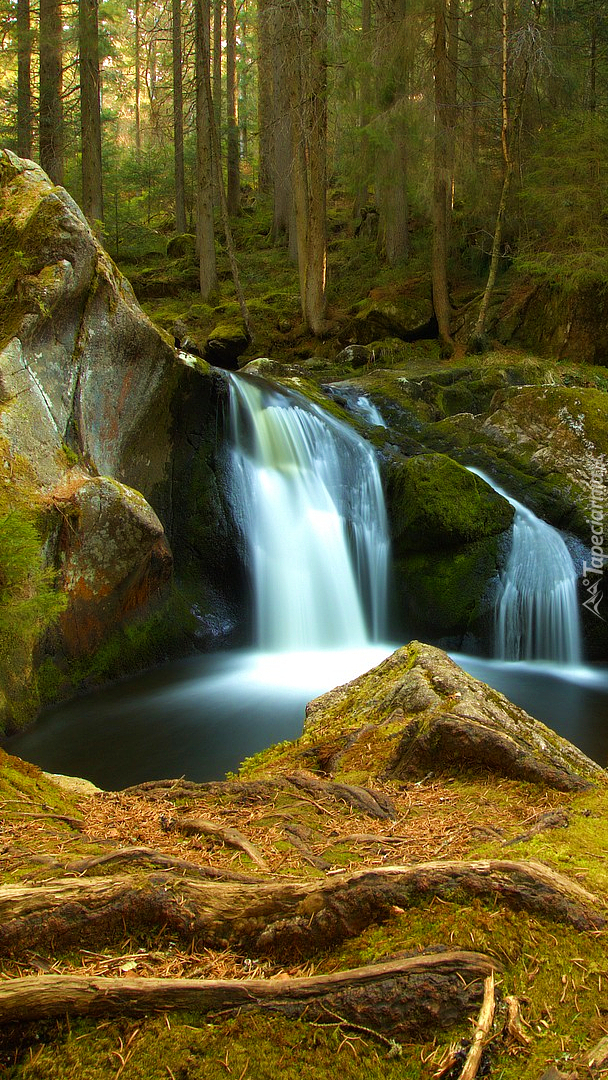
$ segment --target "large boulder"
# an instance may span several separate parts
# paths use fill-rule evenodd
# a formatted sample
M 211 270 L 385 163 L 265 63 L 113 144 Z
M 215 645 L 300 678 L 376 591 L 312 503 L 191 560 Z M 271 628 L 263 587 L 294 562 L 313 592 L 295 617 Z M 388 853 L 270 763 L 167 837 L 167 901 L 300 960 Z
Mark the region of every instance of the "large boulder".
M 415 629 L 433 641 L 452 646 L 473 648 L 480 641 L 487 645 L 491 627 L 488 602 L 493 580 L 497 577 L 502 534 L 511 526 L 514 509 L 482 480 L 444 454 L 430 453 L 392 461 L 386 468 L 387 501 L 394 557 L 394 596 L 395 616 L 400 630 Z
M 484 481 L 444 454 L 427 453 L 404 460 L 393 460 L 387 470 L 387 498 L 392 529 L 392 540 L 397 557 L 410 552 L 451 548 L 499 534 L 509 527 L 513 518 L 513 508 Z
M 362 676 L 312 701 L 307 707 L 304 734 L 301 744 L 309 760 L 315 758 L 320 765 L 330 760 L 343 772 L 364 766 L 367 774 L 407 780 L 428 774 L 470 772 L 499 775 L 564 790 L 579 790 L 608 780 L 608 773 L 584 754 L 502 695 L 464 672 L 443 651 L 414 640 Z
M 608 291 L 603 277 L 579 286 L 564 287 L 554 282 L 518 282 L 510 291 L 496 315 L 496 334 L 502 342 L 515 340 L 541 354 L 565 359 L 605 365 L 608 361 Z
M 217 597 L 213 587 L 220 569 L 225 583 L 234 577 L 226 566 L 233 555 L 214 462 L 222 412 L 219 402 L 225 391 L 204 361 L 185 362 L 139 308 L 131 288 L 94 237 L 77 205 L 64 189 L 54 186 L 38 166 L 3 150 L 0 159 L 0 463 L 6 482 L 0 489 L 0 519 L 18 512 L 38 544 L 26 577 L 30 583 L 29 607 L 51 610 L 42 600 L 50 582 L 40 573 L 44 563 L 57 574 L 57 595 L 64 593 L 68 603 L 59 627 L 41 639 L 49 620 L 28 621 L 14 650 L 22 674 L 23 694 L 20 703 L 0 672 L 0 727 L 10 728 L 32 716 L 39 704 L 37 671 L 43 664 L 46 700 L 68 693 L 88 677 L 86 659 L 102 679 L 131 672 L 175 647 L 182 650 L 195 641 Z M 181 506 L 186 505 L 191 521 L 199 517 L 206 523 L 193 550 Z M 146 620 L 154 623 L 157 644 L 152 653 L 145 654 Z M 167 591 L 174 549 L 176 560 L 179 590 Z M 192 477 L 196 480 L 196 498 L 190 496 Z
M 70 657 L 89 656 L 103 642 L 110 627 L 118 626 L 129 613 L 146 607 L 160 592 L 171 576 L 172 558 L 160 520 L 140 493 L 113 479 L 101 477 L 85 478 L 75 490 L 73 480 L 68 496 L 60 500 L 60 491 L 55 492 L 64 520 L 59 548 L 61 584 L 68 597 L 68 605 L 61 617 L 60 624 L 66 652 Z
M 165 475 L 171 394 L 177 380 L 175 353 L 139 308 L 131 288 L 94 237 L 76 203 L 63 189 L 54 187 L 40 167 L 4 151 L 0 155 L 0 234 L 3 256 L 0 296 L 3 302 L 3 316 L 0 326 L 0 349 L 10 346 L 11 354 L 2 367 L 10 372 L 15 350 L 19 350 L 18 362 L 33 394 L 41 397 L 58 438 L 84 457 L 96 473 L 114 476 L 148 495 Z

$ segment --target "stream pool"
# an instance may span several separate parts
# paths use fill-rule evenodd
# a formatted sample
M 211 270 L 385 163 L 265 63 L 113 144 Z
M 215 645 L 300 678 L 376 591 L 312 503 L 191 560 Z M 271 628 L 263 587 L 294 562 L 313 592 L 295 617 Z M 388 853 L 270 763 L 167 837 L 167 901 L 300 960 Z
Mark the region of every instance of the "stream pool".
M 48 710 L 32 728 L 4 742 L 7 750 L 49 771 L 84 777 L 106 789 L 115 790 L 147 780 L 180 777 L 201 781 L 222 778 L 227 771 L 235 771 L 243 759 L 281 740 L 296 738 L 301 733 L 306 703 L 316 696 L 370 669 L 398 646 L 386 643 L 357 649 L 277 653 L 238 651 L 201 655 L 180 660 Z M 511 663 L 454 654 L 461 667 L 503 693 L 605 767 L 608 763 L 608 667 L 566 667 L 535 662 Z

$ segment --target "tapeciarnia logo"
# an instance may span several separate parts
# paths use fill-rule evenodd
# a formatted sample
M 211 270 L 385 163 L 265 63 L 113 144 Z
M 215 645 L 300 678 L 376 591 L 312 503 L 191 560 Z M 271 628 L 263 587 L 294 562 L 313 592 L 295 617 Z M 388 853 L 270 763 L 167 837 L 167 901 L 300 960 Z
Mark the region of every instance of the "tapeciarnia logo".
M 591 482 L 591 498 L 589 523 L 591 530 L 591 563 L 583 562 L 583 579 L 582 583 L 587 592 L 587 597 L 584 601 L 582 606 L 604 621 L 604 617 L 599 611 L 603 598 L 603 576 L 605 566 L 608 556 L 605 552 L 604 521 L 605 502 L 604 473 L 604 463 L 598 463 L 598 469 Z

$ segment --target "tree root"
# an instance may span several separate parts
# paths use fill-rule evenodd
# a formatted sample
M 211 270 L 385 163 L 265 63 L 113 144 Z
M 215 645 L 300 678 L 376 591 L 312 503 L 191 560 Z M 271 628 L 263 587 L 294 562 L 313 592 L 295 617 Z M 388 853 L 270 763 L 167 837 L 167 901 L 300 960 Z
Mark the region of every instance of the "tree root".
M 257 848 L 240 832 L 233 828 L 221 826 L 211 821 L 198 817 L 180 817 L 172 820 L 169 824 L 169 828 L 173 828 L 185 835 L 203 835 L 219 841 L 244 852 L 252 861 L 256 865 L 264 871 L 268 871 L 269 866 Z
M 358 935 L 367 927 L 390 919 L 396 906 L 404 909 L 422 897 L 438 896 L 456 901 L 474 896 L 495 899 L 510 907 L 566 923 L 586 932 L 606 926 L 607 920 L 598 900 L 579 885 L 539 863 L 489 860 L 474 862 L 440 862 L 366 870 L 312 882 L 269 880 L 251 884 L 194 880 L 169 874 L 148 874 L 143 880 L 128 875 L 112 878 L 62 878 L 43 885 L 6 885 L 0 889 L 0 954 L 17 957 L 34 950 L 57 950 L 124 936 L 161 929 L 196 948 L 238 947 L 258 956 L 303 957 Z
M 148 798 L 163 799 L 173 799 L 186 798 L 190 800 L 203 799 L 207 796 L 228 796 L 240 803 L 271 800 L 279 792 L 298 790 L 306 792 L 319 800 L 340 801 L 372 817 L 383 820 L 394 819 L 397 815 L 392 801 L 384 794 L 373 789 L 326 780 L 313 774 L 301 771 L 258 781 L 215 781 L 200 784 L 183 780 L 150 781 L 125 789 L 125 794 L 142 794 Z
M 464 1019 L 481 998 L 483 983 L 497 966 L 491 958 L 474 952 L 437 952 L 309 978 L 284 979 L 222 980 L 93 977 L 62 975 L 43 975 L 0 981 L 0 1023 L 20 1023 L 66 1015 L 103 1016 L 124 1016 L 179 1009 L 198 1012 L 263 1011 L 323 1023 L 341 1023 L 411 1039 L 446 1028 Z

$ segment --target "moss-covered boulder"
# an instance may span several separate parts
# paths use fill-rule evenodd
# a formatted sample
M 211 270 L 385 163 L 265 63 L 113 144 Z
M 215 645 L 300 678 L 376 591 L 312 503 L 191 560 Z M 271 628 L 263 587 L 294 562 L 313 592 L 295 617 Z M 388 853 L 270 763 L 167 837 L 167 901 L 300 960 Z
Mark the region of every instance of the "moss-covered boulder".
M 604 472 L 608 451 L 608 416 L 606 393 L 599 389 L 575 386 L 525 386 L 508 388 L 495 394 L 482 428 L 483 437 L 532 472 L 551 476 L 558 487 L 583 509 L 590 499 L 593 485 Z
M 517 281 L 496 313 L 496 333 L 502 342 L 517 341 L 543 355 L 605 365 L 608 363 L 608 288 L 604 277 L 578 286 L 571 284 L 567 287 L 551 281 Z
M 353 765 L 371 775 L 409 779 L 432 772 L 496 774 L 565 790 L 581 790 L 593 783 L 607 783 L 608 774 L 584 754 L 503 696 L 464 672 L 443 651 L 414 640 L 362 676 L 312 701 L 307 705 L 304 738 L 309 757 L 324 758 L 326 744 L 333 744 L 333 760 L 344 773 Z
M 191 233 L 181 233 L 174 236 L 170 237 L 167 243 L 167 256 L 170 258 L 190 258 L 193 262 L 196 257 L 196 236 Z
M 235 323 L 219 323 L 209 335 L 204 350 L 204 357 L 212 365 L 230 370 L 236 370 L 238 366 L 238 359 L 246 349 L 249 343 L 249 336 L 243 322 Z
M 505 499 L 498 495 L 481 479 L 444 454 L 431 453 L 391 462 L 387 470 L 387 497 L 394 550 L 398 557 L 414 551 L 437 550 L 456 547 L 499 534 L 509 527 L 513 518 L 513 509 Z
M 484 641 L 491 631 L 486 602 L 497 574 L 501 538 L 513 520 L 513 507 L 482 480 L 443 454 L 430 453 L 392 461 L 387 468 L 387 500 L 394 556 L 394 615 L 399 631 L 415 630 L 432 641 L 459 646 L 473 638 Z

